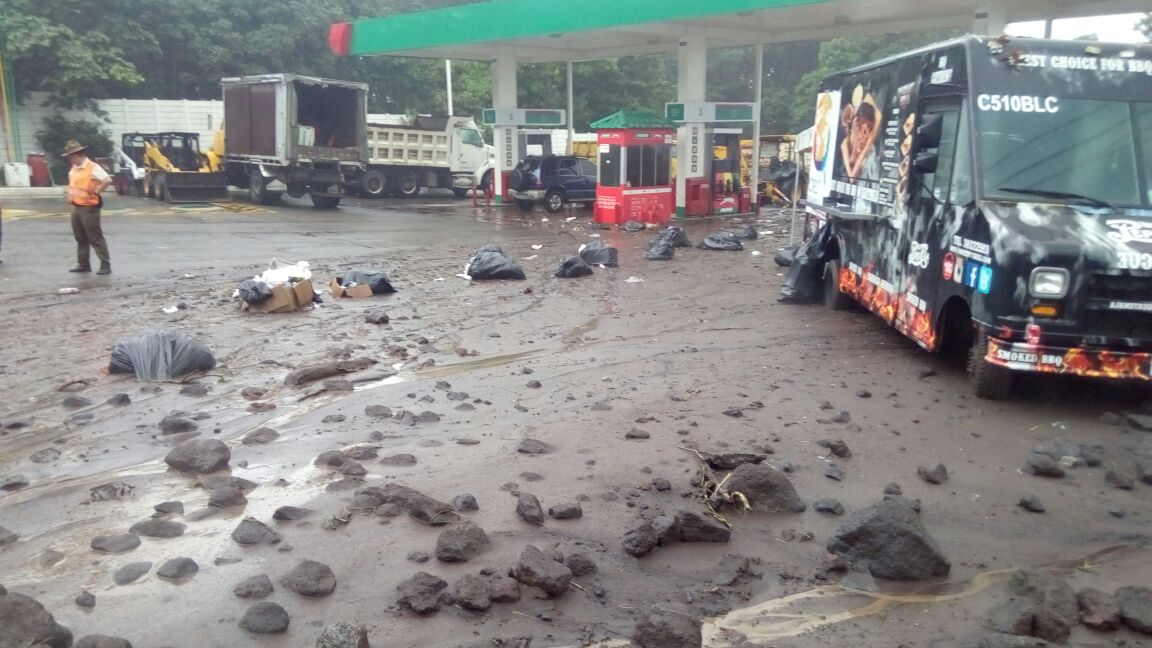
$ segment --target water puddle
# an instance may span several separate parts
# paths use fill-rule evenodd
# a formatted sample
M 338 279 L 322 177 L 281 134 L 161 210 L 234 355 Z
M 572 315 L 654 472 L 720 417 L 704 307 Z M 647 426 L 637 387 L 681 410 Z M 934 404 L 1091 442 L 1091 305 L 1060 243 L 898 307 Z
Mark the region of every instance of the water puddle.
M 704 645 L 716 648 L 734 648 L 752 642 L 770 641 L 793 637 L 828 626 L 876 615 L 894 606 L 909 604 L 931 605 L 963 599 L 984 591 L 990 585 L 1005 580 L 1023 567 L 980 572 L 968 581 L 906 584 L 886 584 L 883 591 L 869 591 L 838 585 L 824 586 L 774 599 L 733 611 L 721 617 L 705 621 L 703 629 Z M 1147 547 L 1132 545 L 1116 545 L 1094 553 L 1082 559 L 1064 561 L 1038 568 L 1046 570 L 1067 570 L 1119 560 L 1129 554 L 1148 551 Z

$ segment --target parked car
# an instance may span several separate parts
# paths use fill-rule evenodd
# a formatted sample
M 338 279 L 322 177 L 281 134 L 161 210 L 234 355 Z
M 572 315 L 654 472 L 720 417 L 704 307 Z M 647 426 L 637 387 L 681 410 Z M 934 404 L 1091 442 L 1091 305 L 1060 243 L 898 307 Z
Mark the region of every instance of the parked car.
M 590 160 L 570 155 L 541 155 L 525 157 L 511 173 L 509 194 L 523 211 L 531 211 L 536 203 L 542 202 L 546 210 L 551 213 L 559 212 L 566 203 L 584 203 L 590 206 L 595 200 L 597 177 L 596 167 Z

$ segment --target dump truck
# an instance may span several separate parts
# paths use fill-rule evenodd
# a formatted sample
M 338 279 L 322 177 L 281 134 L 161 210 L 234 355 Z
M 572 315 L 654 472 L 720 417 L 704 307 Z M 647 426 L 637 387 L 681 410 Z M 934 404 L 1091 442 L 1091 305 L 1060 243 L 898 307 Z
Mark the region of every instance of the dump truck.
M 142 160 L 143 164 L 142 193 L 148 197 L 171 203 L 187 203 L 220 201 L 229 199 L 228 189 L 221 165 L 222 142 L 221 135 L 217 134 L 213 149 L 202 151 L 199 144 L 199 134 L 188 132 L 166 132 L 142 136 L 143 146 Z M 126 138 L 125 145 L 130 143 Z
M 381 197 L 390 194 L 404 199 L 418 195 L 422 187 L 451 189 L 461 199 L 474 187 L 483 188 L 491 181 L 494 157 L 494 148 L 486 144 L 480 130 L 471 117 L 440 117 L 372 114 L 367 128 L 369 153 L 368 168 L 359 183 L 360 193 L 368 197 Z
M 224 169 L 229 185 L 246 188 L 252 201 L 261 204 L 273 204 L 285 193 L 295 198 L 309 197 L 317 208 L 336 208 L 349 187 L 354 185 L 367 168 L 367 84 L 285 74 L 266 74 L 222 79 L 224 107 Z
M 823 262 L 824 302 L 838 310 L 858 303 L 926 349 L 966 357 L 974 394 L 985 399 L 1009 398 L 1014 377 L 1024 372 L 1152 383 L 1152 46 L 970 35 L 835 74 L 824 79 L 817 98 L 807 205 L 811 248 L 796 256 Z

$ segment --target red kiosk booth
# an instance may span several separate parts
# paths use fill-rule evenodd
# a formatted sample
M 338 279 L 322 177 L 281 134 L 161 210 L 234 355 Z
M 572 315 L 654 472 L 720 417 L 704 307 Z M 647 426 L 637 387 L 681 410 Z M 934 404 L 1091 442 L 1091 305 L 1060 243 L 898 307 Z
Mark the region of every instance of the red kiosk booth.
M 674 180 L 670 172 L 676 125 L 650 112 L 636 111 L 620 111 L 591 124 L 598 132 L 599 172 L 593 222 L 605 224 L 621 224 L 629 220 L 668 225 L 674 212 Z

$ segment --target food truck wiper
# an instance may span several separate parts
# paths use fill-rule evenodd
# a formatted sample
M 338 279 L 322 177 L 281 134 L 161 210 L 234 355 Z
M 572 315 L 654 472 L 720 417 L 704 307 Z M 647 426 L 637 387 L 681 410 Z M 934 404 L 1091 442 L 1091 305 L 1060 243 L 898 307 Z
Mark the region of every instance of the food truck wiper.
M 1105 201 L 1098 199 L 1078 194 L 1052 190 L 1025 188 L 999 187 L 997 191 L 1003 191 L 1072 201 L 1078 201 L 1099 208 L 1108 209 L 1116 213 L 1120 211 L 1117 207 Z

